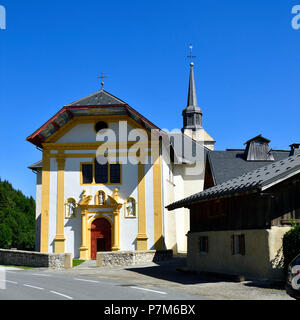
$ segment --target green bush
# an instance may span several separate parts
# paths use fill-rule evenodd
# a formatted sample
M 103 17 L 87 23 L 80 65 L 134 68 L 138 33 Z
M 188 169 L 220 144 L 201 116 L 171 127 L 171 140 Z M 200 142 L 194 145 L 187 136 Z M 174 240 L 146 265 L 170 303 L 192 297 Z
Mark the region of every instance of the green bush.
M 300 253 L 300 224 L 297 225 L 296 225 L 290 230 L 284 234 L 283 241 L 283 247 L 284 265 L 286 269 L 288 265 L 297 255 L 299 255 Z

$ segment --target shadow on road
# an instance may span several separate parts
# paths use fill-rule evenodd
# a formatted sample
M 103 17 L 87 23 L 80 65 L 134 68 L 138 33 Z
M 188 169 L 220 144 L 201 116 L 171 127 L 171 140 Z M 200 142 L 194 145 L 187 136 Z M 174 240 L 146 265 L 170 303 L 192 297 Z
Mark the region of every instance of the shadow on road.
M 188 273 L 177 271 L 177 268 L 181 268 L 186 267 L 186 258 L 176 258 L 176 257 L 170 260 L 159 262 L 156 266 L 146 267 L 136 267 L 126 268 L 126 270 L 144 275 L 158 279 L 172 282 L 181 284 L 188 285 L 203 283 L 223 282 L 227 280 L 201 275 L 197 273 Z

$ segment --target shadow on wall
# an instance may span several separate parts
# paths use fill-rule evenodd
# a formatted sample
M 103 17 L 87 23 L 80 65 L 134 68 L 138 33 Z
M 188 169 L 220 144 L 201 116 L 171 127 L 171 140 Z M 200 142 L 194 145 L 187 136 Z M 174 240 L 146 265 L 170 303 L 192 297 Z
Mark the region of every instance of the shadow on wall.
M 80 253 L 79 249 L 81 246 L 81 217 L 79 213 L 78 212 L 75 218 L 70 218 L 65 225 L 65 227 L 71 230 L 66 232 L 72 232 L 74 241 L 73 242 L 74 245 L 73 250 L 73 254 L 74 258 L 78 258 L 80 257 Z M 67 249 L 66 247 L 66 251 L 68 251 Z
M 41 215 L 39 215 L 39 216 L 36 220 L 36 224 L 35 241 L 35 250 L 36 252 L 40 252 L 40 241 L 41 225 Z
M 155 242 L 154 246 L 154 250 L 166 250 L 166 246 L 164 237 L 162 236 Z
M 281 247 L 276 253 L 275 257 L 270 261 L 270 267 L 272 271 L 272 275 L 274 275 L 274 278 L 278 278 L 279 280 L 283 280 L 285 279 L 284 264 L 283 248 Z
M 135 250 L 137 250 L 137 240 L 135 239 L 132 243 L 133 247 L 134 245 Z

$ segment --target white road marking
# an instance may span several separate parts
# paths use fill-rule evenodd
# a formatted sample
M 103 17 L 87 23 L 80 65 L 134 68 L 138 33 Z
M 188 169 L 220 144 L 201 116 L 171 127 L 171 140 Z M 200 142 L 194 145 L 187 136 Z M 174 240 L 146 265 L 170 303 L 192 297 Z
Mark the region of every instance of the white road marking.
M 84 279 L 74 278 L 74 280 L 78 281 L 82 281 L 95 283 L 99 283 L 99 281 Z
M 51 275 L 43 274 L 33 274 L 31 275 L 38 276 L 47 277 L 51 277 Z
M 34 286 L 25 284 L 23 284 L 24 286 L 36 289 L 40 290 L 44 290 L 44 288 Z
M 141 290 L 152 292 L 160 294 L 166 294 L 168 293 L 164 292 L 148 289 L 146 288 L 134 287 L 136 286 L 131 286 L 132 289 L 136 289 Z
M 18 284 L 18 283 L 14 281 L 4 280 L 0 280 L 1 281 L 14 284 Z
M 52 293 L 62 296 L 71 300 L 74 299 L 72 297 L 59 293 L 55 291 L 49 291 Z

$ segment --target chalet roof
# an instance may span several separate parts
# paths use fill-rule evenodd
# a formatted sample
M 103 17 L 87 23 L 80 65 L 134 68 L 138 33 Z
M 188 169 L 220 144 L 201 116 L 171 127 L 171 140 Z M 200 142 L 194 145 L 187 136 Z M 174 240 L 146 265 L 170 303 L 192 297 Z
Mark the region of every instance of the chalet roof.
M 254 170 L 266 165 L 270 164 L 270 161 L 247 161 L 244 156 L 245 150 L 243 149 L 231 149 L 224 151 L 209 151 L 207 160 L 209 161 L 215 185 L 219 184 L 250 171 Z M 271 150 L 275 161 L 279 161 L 284 159 L 288 157 L 291 151 L 285 150 Z
M 228 195 L 240 194 L 240 193 L 253 190 L 261 191 L 265 186 L 266 190 L 271 185 L 276 184 L 300 172 L 300 154 L 293 156 L 285 159 L 254 170 L 244 174 L 238 177 L 224 182 L 211 188 L 210 188 L 167 206 L 167 210 L 173 210 L 182 207 L 188 207 L 193 204 L 199 202 L 206 201 Z
M 248 144 L 253 141 L 257 142 L 261 142 L 270 143 L 270 140 L 264 137 L 261 134 L 257 136 L 251 139 L 250 139 L 244 143 L 245 145 Z

